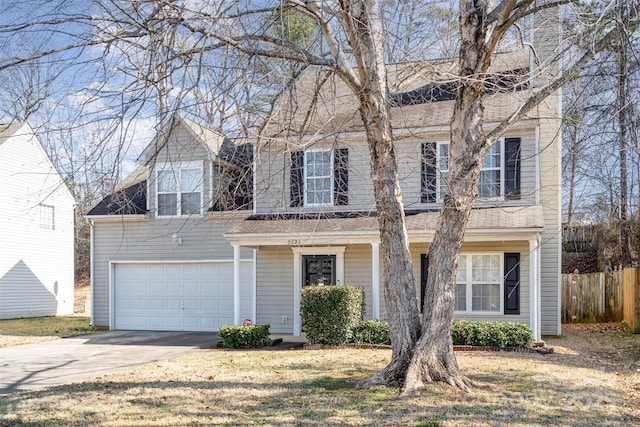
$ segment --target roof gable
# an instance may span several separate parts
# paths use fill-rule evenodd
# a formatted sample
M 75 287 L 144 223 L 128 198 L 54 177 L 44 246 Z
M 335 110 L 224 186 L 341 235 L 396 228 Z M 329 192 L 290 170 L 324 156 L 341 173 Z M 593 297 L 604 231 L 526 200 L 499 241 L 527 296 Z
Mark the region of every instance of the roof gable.
M 138 158 L 139 163 L 146 166 L 155 159 L 158 154 L 164 149 L 170 140 L 170 136 L 178 126 L 182 127 L 187 133 L 193 137 L 194 141 L 203 147 L 207 153 L 208 160 L 216 160 L 223 147 L 230 144 L 233 145 L 233 142 L 221 134 L 217 132 L 202 126 L 189 119 L 183 117 L 176 113 L 172 118 L 144 149 Z
M 266 137 L 282 137 L 315 134 L 332 134 L 336 132 L 359 132 L 364 129 L 358 109 L 359 103 L 352 91 L 339 77 L 326 71 L 311 67 L 294 82 L 290 92 L 280 97 L 264 127 L 262 134 Z M 387 64 L 387 76 L 391 102 L 390 109 L 393 128 L 424 128 L 434 126 L 448 126 L 451 118 L 458 78 L 457 73 L 458 59 L 437 60 L 394 64 Z M 530 60 L 528 50 L 495 54 L 485 88 L 485 122 L 501 121 L 530 95 L 529 74 Z
M 7 144 L 20 144 L 25 143 L 25 137 L 27 142 L 35 151 L 30 151 L 28 155 L 35 155 L 39 162 L 38 169 L 39 172 L 47 172 L 42 174 L 44 180 L 52 177 L 56 182 L 55 187 L 56 191 L 61 191 L 70 204 L 75 205 L 75 199 L 72 194 L 62 176 L 54 164 L 35 133 L 33 129 L 28 122 L 13 122 L 9 124 L 0 124 L 0 146 Z M 0 155 L 2 155 L 2 150 L 0 150 Z

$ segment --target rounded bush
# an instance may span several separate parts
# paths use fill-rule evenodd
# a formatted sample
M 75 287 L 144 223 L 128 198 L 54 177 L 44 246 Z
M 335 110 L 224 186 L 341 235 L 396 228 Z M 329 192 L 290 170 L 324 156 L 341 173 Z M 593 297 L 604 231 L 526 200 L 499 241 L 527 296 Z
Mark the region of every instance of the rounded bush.
M 355 329 L 353 335 L 353 342 L 359 344 L 375 344 L 390 345 L 391 341 L 390 330 L 388 322 L 374 319 L 375 320 L 363 320 Z
M 360 287 L 343 285 L 339 286 L 309 286 L 302 288 L 301 311 L 302 324 L 306 337 L 311 344 L 340 345 L 351 341 L 354 329 L 362 319 L 364 311 L 364 290 Z
M 219 328 L 218 334 L 222 340 L 225 347 L 234 348 L 247 348 L 256 347 L 269 344 L 270 325 L 266 324 L 267 325 L 257 325 L 243 326 L 225 325 Z
M 512 347 L 518 348 L 523 347 L 527 348 L 533 346 L 533 334 L 530 328 L 523 324 L 508 322 L 486 321 L 475 321 L 461 320 L 455 319 L 452 325 L 452 339 L 454 345 L 467 345 L 493 347 L 505 348 Z

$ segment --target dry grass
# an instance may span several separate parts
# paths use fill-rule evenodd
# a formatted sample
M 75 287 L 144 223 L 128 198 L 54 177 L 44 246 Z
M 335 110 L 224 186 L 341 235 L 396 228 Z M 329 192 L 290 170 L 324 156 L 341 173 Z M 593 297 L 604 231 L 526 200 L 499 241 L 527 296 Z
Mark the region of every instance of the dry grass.
M 566 327 L 566 336 L 547 340 L 557 351 L 550 355 L 498 352 L 457 353 L 459 364 L 467 375 L 486 386 L 477 389 L 474 396 L 465 395 L 447 386 L 436 384 L 428 385 L 419 396 L 398 400 L 396 390 L 384 388 L 361 390 L 354 388 L 354 383 L 369 376 L 388 362 L 391 353 L 387 350 L 343 349 L 303 351 L 247 351 L 203 350 L 175 360 L 148 365 L 126 373 L 107 376 L 77 384 L 0 398 L 0 425 L 103 425 L 107 426 L 162 425 L 399 425 L 422 426 L 508 426 L 556 425 L 569 426 L 602 425 L 620 426 L 640 423 L 640 337 L 628 335 L 618 329 Z
M 93 329 L 89 324 L 89 317 L 83 316 L 60 316 L 56 317 L 43 317 L 0 320 L 0 348 L 49 340 L 91 333 Z

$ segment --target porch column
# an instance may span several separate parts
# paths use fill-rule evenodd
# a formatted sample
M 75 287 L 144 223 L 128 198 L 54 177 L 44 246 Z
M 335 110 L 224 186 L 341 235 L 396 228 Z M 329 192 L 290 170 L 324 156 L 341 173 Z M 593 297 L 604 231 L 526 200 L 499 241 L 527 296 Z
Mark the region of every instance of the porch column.
M 294 263 L 293 267 L 294 281 L 293 279 L 294 291 L 293 298 L 294 304 L 293 311 L 294 315 L 293 324 L 293 336 L 300 336 L 301 334 L 300 302 L 301 298 L 301 275 L 302 277 L 301 268 L 301 261 L 302 257 L 299 248 L 293 248 L 293 261 Z
M 371 243 L 372 251 L 372 308 L 372 315 L 373 319 L 380 319 L 380 292 L 379 285 L 380 287 L 379 278 L 379 242 Z
M 240 316 L 240 246 L 237 244 L 232 244 L 233 248 L 234 261 L 233 268 L 233 301 L 234 323 L 236 325 L 241 325 Z
M 538 260 L 539 256 L 539 245 L 538 238 L 529 240 L 530 278 L 530 324 L 535 340 L 540 340 L 541 336 L 540 327 L 540 285 L 539 264 Z

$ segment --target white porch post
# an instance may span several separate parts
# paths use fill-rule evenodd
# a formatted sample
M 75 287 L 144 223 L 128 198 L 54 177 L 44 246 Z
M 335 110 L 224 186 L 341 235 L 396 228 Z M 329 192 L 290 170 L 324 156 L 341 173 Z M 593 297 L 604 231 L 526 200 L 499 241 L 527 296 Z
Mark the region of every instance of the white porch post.
M 373 319 L 380 319 L 380 295 L 379 266 L 379 242 L 371 242 L 372 252 L 372 315 Z
M 301 334 L 300 302 L 301 294 L 301 255 L 300 250 L 294 249 L 293 254 L 294 254 L 293 259 L 294 264 L 293 268 L 294 280 L 294 293 L 293 297 L 294 305 L 293 310 L 294 314 L 293 325 L 293 336 L 300 336 Z
M 233 300 L 234 322 L 235 325 L 241 325 L 240 318 L 240 246 L 237 244 L 233 244 L 233 253 L 234 257 L 233 272 Z
M 529 240 L 530 276 L 530 324 L 535 340 L 540 340 L 541 336 L 540 327 L 540 283 L 539 264 L 538 260 L 539 256 L 539 247 L 538 238 Z

